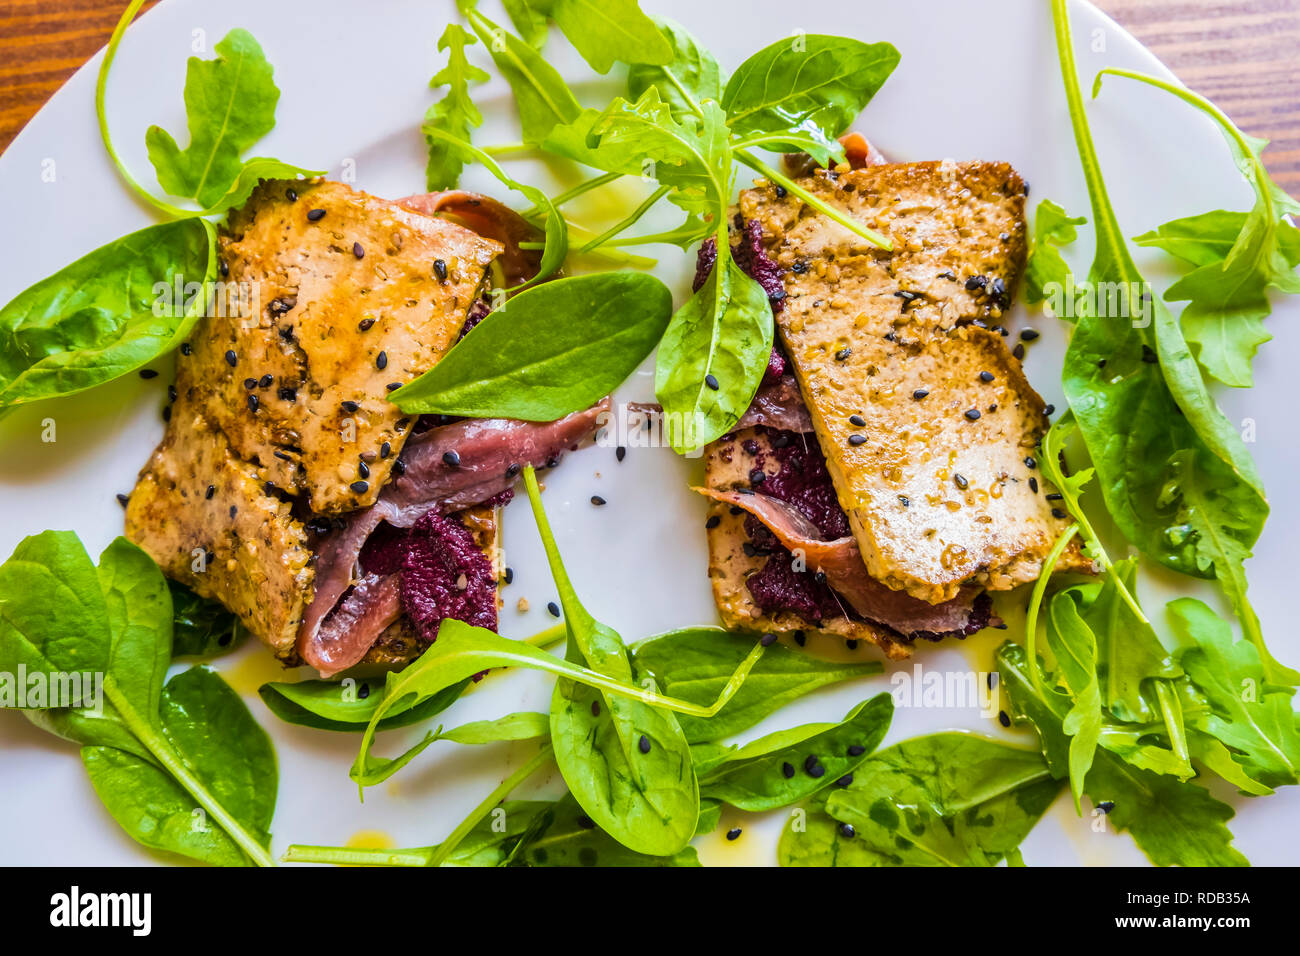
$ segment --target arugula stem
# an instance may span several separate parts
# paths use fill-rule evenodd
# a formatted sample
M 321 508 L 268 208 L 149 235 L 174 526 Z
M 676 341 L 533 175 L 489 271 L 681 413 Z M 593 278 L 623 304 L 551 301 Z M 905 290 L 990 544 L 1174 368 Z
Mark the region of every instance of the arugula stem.
M 629 215 L 589 241 L 577 250 L 578 254 L 589 253 L 634 225 L 662 198 L 671 190 L 669 186 L 660 186 Z
M 552 205 L 557 208 L 595 189 L 613 182 L 623 177 L 621 173 L 608 173 L 586 180 L 576 185 L 552 198 Z M 545 214 L 545 209 L 535 205 L 521 214 L 526 219 L 534 219 Z
M 851 218 L 811 193 L 777 170 L 764 162 L 745 149 L 734 149 L 733 153 L 739 161 L 785 189 L 836 222 L 885 251 L 893 251 L 892 241 Z
M 331 864 L 346 866 L 404 866 L 415 867 L 427 865 L 436 848 L 389 849 L 340 847 L 315 845 L 291 844 L 282 857 L 282 862 Z
M 531 144 L 523 143 L 511 143 L 507 144 L 500 144 L 481 147 L 482 151 L 488 155 L 495 157 L 500 156 L 509 156 L 532 152 L 537 148 Z
M 488 795 L 448 836 L 438 847 L 425 865 L 432 867 L 440 866 L 480 821 L 484 818 L 517 787 L 541 768 L 552 760 L 552 746 L 548 743 L 529 761 L 519 768 L 492 791 Z
M 1030 676 L 1036 693 L 1042 696 L 1046 695 L 1036 652 L 1038 616 L 1047 585 L 1059 559 L 1070 542 L 1079 531 L 1079 525 L 1075 523 L 1064 530 L 1045 559 L 1042 569 L 1032 591 L 1026 618 L 1026 651 Z
M 1164 722 L 1164 727 L 1170 739 L 1171 749 L 1186 769 L 1186 775 L 1190 777 L 1194 772 L 1190 762 L 1190 754 L 1186 737 L 1183 714 L 1180 703 L 1169 681 L 1165 679 L 1157 679 L 1153 681 Z
M 240 847 L 256 865 L 268 867 L 276 865 L 268 851 L 236 820 L 195 776 L 172 747 L 155 727 L 141 716 L 119 688 L 113 676 L 109 674 L 104 677 L 104 694 L 118 712 L 126 726 L 158 762 L 199 804 L 204 810 Z
M 120 175 L 130 188 L 144 201 L 170 216 L 176 218 L 184 218 L 196 214 L 158 198 L 138 182 L 128 170 L 116 151 L 112 141 L 105 109 L 107 79 L 118 48 L 126 30 L 143 4 L 144 0 L 132 0 L 120 18 L 111 36 L 98 72 L 95 95 L 95 104 L 98 124 L 103 144 Z

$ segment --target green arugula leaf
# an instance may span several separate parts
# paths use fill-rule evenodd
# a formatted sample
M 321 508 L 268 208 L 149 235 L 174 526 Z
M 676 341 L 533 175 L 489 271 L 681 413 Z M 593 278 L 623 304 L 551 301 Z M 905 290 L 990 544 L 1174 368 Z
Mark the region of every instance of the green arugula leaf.
M 1077 239 L 1077 226 L 1087 223 L 1086 217 L 1070 218 L 1061 206 L 1050 200 L 1041 200 L 1035 214 L 1032 240 L 1025 272 L 1025 298 L 1029 305 L 1044 301 L 1052 285 L 1065 289 L 1071 284 L 1071 270 L 1059 252 L 1059 246 L 1072 243 Z
M 466 57 L 466 47 L 478 41 L 459 24 L 448 24 L 438 42 L 438 51 L 448 51 L 448 64 L 431 79 L 430 87 L 446 87 L 447 91 L 443 98 L 430 106 L 424 117 L 424 122 L 446 130 L 461 140 L 469 142 L 472 129 L 482 125 L 482 114 L 471 99 L 469 89 L 471 84 L 487 82 L 490 78 L 486 72 L 471 64 Z M 451 189 L 457 187 L 464 165 L 464 157 L 445 140 L 426 136 L 429 156 L 426 172 L 426 186 L 431 191 Z
M 888 43 L 869 44 L 845 37 L 800 34 L 769 45 L 742 63 L 727 83 L 721 101 L 732 130 L 741 137 L 797 129 L 820 141 L 825 155 L 844 156 L 836 138 L 845 132 L 890 76 L 900 61 L 898 50 Z M 796 151 L 794 147 L 777 142 L 768 147 L 781 151 Z
M 829 791 L 822 806 L 815 800 L 785 826 L 779 848 L 781 866 L 989 866 L 1018 857 L 1017 848 L 1060 791 L 1041 755 L 970 734 L 940 733 L 905 741 L 878 753 L 862 764 L 848 789 Z
M 641 273 L 617 272 L 559 279 L 523 292 L 485 318 L 433 368 L 391 396 L 402 411 L 550 422 L 589 406 L 611 392 L 637 369 L 661 338 L 672 311 L 672 295 L 659 279 Z
M 1065 684 L 1075 702 L 1063 720 L 1062 731 L 1070 737 L 1069 754 L 1069 779 L 1076 810 L 1081 812 L 1081 798 L 1085 779 L 1094 759 L 1102 724 L 1102 701 L 1098 677 L 1098 647 L 1096 637 L 1081 615 L 1073 595 L 1069 591 L 1057 593 L 1049 605 L 1047 623 L 1048 645 L 1057 661 Z
M 1291 702 L 1293 689 L 1279 689 L 1267 683 L 1261 658 L 1252 643 L 1234 640 L 1231 627 L 1202 602 L 1184 597 L 1168 604 L 1168 610 L 1177 634 L 1191 644 L 1179 653 L 1179 661 L 1212 706 L 1210 712 L 1194 720 L 1194 725 L 1232 749 L 1236 760 L 1250 778 L 1270 788 L 1296 783 L 1300 759 L 1300 738 Z
M 705 718 L 679 713 L 679 721 L 689 742 L 695 744 L 729 737 L 753 726 L 791 702 L 823 687 L 883 672 L 881 661 L 827 661 L 774 643 L 748 673 L 744 683 L 714 717 Z M 644 686 L 647 678 L 653 678 L 665 695 L 701 704 L 716 700 L 753 650 L 753 639 L 714 628 L 692 628 L 647 639 L 632 648 L 635 683 Z
M 1106 819 L 1119 831 L 1127 831 L 1155 865 L 1206 866 L 1247 866 L 1247 860 L 1231 845 L 1232 836 L 1225 824 L 1234 814 L 1232 808 L 1214 798 L 1201 785 L 1181 782 L 1172 776 L 1152 773 L 1129 764 L 1105 748 L 1098 749 L 1083 788 L 1095 805 L 1106 803 L 1112 805 Z M 1069 695 L 1053 690 L 1036 691 L 1029 674 L 1025 650 L 1008 642 L 998 652 L 997 659 L 1002 688 L 1008 695 L 1014 719 L 1031 723 L 1039 736 L 1040 747 L 1055 778 L 1068 776 L 1068 742 L 1061 725 L 1072 704 Z
M 1172 242 L 1182 255 L 1194 257 L 1195 269 L 1170 287 L 1165 296 L 1168 301 L 1188 301 L 1181 318 L 1184 334 L 1202 368 L 1211 376 L 1232 387 L 1250 387 L 1253 383 L 1251 362 L 1259 346 L 1271 338 L 1262 325 L 1271 310 L 1266 291 L 1271 287 L 1290 294 L 1300 293 L 1300 231 L 1281 217 L 1287 213 L 1300 213 L 1300 205 L 1270 179 L 1259 156 L 1268 142 L 1246 135 L 1220 110 L 1198 94 L 1157 78 L 1128 71 L 1107 69 L 1097 75 L 1092 96 L 1099 95 L 1103 78 L 1108 74 L 1132 79 L 1164 90 L 1211 117 L 1218 124 L 1240 170 L 1255 191 L 1256 203 L 1244 217 L 1221 211 L 1170 223 L 1134 240 L 1141 244 L 1167 248 Z M 1206 254 L 1227 244 L 1227 252 L 1212 258 Z
M 702 120 L 701 103 L 721 100 L 721 70 L 715 58 L 682 25 L 666 18 L 654 18 L 659 30 L 672 49 L 672 60 L 659 65 L 635 64 L 629 67 L 627 80 L 628 98 L 636 102 L 651 88 L 655 88 L 676 122 L 684 124 Z
M 513 91 L 522 127 L 524 143 L 540 144 L 556 125 L 572 123 L 582 112 L 582 108 L 557 70 L 531 45 L 506 31 L 483 15 L 467 0 L 458 0 L 462 13 L 490 54 L 498 69 Z
M 280 94 L 273 80 L 273 70 L 252 34 L 236 27 L 215 45 L 216 60 L 189 59 L 184 94 L 190 143 L 183 151 L 167 131 L 152 125 L 145 136 L 149 158 L 156 171 L 160 185 L 171 195 L 194 199 L 205 208 L 220 201 L 240 174 L 240 155 L 273 129 L 275 122 L 275 110 Z
M 742 810 L 760 812 L 794 804 L 829 786 L 847 786 L 887 733 L 894 710 L 892 695 L 884 692 L 854 707 L 839 724 L 811 724 L 767 735 L 715 758 L 706 766 L 697 762 L 701 798 L 722 802 Z
M 25 290 L 0 310 L 0 414 L 17 406 L 45 399 L 79 392 L 124 376 L 173 349 L 186 337 L 205 308 L 209 284 L 217 277 L 216 230 L 205 220 L 189 219 L 151 226 L 103 246 Z M 170 294 L 178 282 L 191 285 L 193 296 L 184 303 L 172 303 L 160 296 L 160 288 Z
M 503 0 L 503 5 L 510 20 L 521 38 L 531 46 L 539 50 L 543 48 L 547 39 L 549 26 L 547 14 L 540 8 L 543 4 L 537 0 Z
M 640 8 L 637 0 L 546 0 L 538 3 L 554 20 L 566 37 L 595 71 L 602 74 L 608 73 L 615 62 L 661 65 L 671 62 L 674 52 L 654 23 Z

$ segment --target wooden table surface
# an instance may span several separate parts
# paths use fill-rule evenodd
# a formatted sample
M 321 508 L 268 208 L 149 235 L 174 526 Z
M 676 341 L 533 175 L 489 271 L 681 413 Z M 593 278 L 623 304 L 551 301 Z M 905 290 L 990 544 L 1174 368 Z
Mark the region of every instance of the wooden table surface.
M 1273 141 L 1264 158 L 1271 173 L 1291 194 L 1300 196 L 1300 0 L 1097 0 L 1098 5 L 1136 36 L 1191 87 L 1217 102 L 1245 131 Z M 68 76 L 106 42 L 126 0 L 0 0 L 0 152 Z

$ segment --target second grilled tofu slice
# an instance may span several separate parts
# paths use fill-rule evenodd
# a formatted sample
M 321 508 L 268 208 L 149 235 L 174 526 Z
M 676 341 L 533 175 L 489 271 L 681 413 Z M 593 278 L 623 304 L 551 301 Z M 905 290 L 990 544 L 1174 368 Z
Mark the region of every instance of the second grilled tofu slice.
M 741 214 L 762 224 L 770 255 L 785 270 L 787 298 L 778 325 L 844 508 L 872 577 L 933 604 L 953 598 L 966 583 L 1000 591 L 1033 579 L 1065 524 L 1034 465 L 1034 448 L 1048 424 L 1044 405 L 997 333 L 981 326 L 1001 319 L 1023 268 L 1025 256 L 1024 183 L 1007 163 L 918 163 L 877 166 L 839 174 L 820 171 L 803 183 L 817 195 L 892 238 L 893 252 L 878 249 L 774 186 L 759 187 L 741 194 Z M 1089 569 L 1090 562 L 1073 548 L 1061 559 L 1060 568 Z

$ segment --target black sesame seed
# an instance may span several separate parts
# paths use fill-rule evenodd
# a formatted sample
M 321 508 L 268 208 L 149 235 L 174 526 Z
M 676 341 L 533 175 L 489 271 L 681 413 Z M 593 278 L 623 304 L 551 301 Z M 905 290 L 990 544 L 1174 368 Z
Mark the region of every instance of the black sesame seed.
M 601 710 L 599 700 L 593 700 L 590 707 L 590 710 L 593 717 L 598 717 Z
M 597 506 L 602 506 L 606 504 L 606 499 L 598 495 L 592 495 L 590 499 L 592 505 Z
M 1050 416 L 1054 413 L 1056 409 L 1054 404 L 1048 404 L 1044 409 L 1044 416 Z
M 1039 338 L 1041 333 L 1037 329 L 1028 328 L 1022 330 L 1019 335 L 1020 339 L 1024 342 L 1032 342 Z
M 440 283 L 446 283 L 448 279 L 448 271 L 447 264 L 444 259 L 439 258 L 434 260 L 433 267 L 434 273 Z
M 379 451 L 379 455 L 381 459 L 386 459 L 391 454 L 391 444 L 386 441 L 381 444 Z
M 972 408 L 967 410 L 964 415 L 969 421 L 977 421 L 981 416 L 981 412 L 977 409 Z
M 626 447 L 619 445 L 615 450 L 616 460 L 621 463 L 625 458 L 627 453 Z
M 987 286 L 988 282 L 987 278 L 983 276 L 972 276 L 966 280 L 965 286 L 966 290 L 974 292 Z
M 766 473 L 762 468 L 757 468 L 750 471 L 749 478 L 751 484 L 756 485 L 762 484 L 768 478 Z
M 375 323 L 375 319 L 371 317 L 368 317 L 361 320 L 358 324 L 359 331 L 364 332 L 369 330 Z
M 554 617 L 558 618 L 562 615 L 560 609 L 557 603 L 552 601 L 553 602 L 548 602 L 547 607 L 548 612 Z
M 827 574 L 822 570 L 818 570 L 814 575 L 814 580 L 819 584 L 825 584 L 827 580 Z
M 246 390 L 251 390 L 257 387 L 257 379 L 249 377 L 245 379 L 243 383 Z
M 286 188 L 285 195 L 289 202 L 296 202 L 298 198 L 297 192 L 292 188 Z
M 762 647 L 769 647 L 777 642 L 777 635 L 773 633 L 768 633 L 761 637 L 759 642 Z
M 850 415 L 849 423 L 857 427 L 862 427 L 866 425 L 866 421 L 864 417 L 858 414 Z
M 222 257 L 219 261 L 219 269 L 220 275 L 224 278 L 229 277 L 229 263 Z
M 385 369 L 388 363 L 388 358 L 385 351 L 381 351 L 376 358 L 376 367 L 380 370 Z
M 1001 296 L 1005 293 L 1006 289 L 1005 281 L 1000 277 L 995 277 L 990 283 L 989 288 L 993 295 L 997 296 Z
M 718 527 L 721 520 L 719 515 L 712 515 L 706 520 L 705 529 L 712 529 Z
M 367 481 L 361 480 L 351 482 L 350 489 L 357 494 L 363 494 L 368 491 L 369 486 Z
M 804 768 L 806 773 L 815 778 L 819 778 L 825 775 L 826 771 L 824 766 L 821 764 L 816 755 L 811 755 L 804 761 Z
M 1028 479 L 1028 484 L 1030 489 L 1033 493 L 1037 494 L 1039 490 L 1039 486 L 1036 477 L 1032 476 Z
M 248 406 L 251 412 L 257 412 L 259 405 L 259 400 L 257 394 L 247 394 L 247 400 Z
M 642 754 L 648 754 L 651 749 L 651 743 L 648 737 L 644 734 L 640 736 L 638 743 L 638 748 Z
M 237 363 L 237 356 L 234 350 L 227 350 L 225 354 L 225 359 L 228 365 L 234 367 Z
M 848 757 L 857 757 L 862 755 L 866 752 L 866 748 L 861 745 L 855 744 L 849 746 L 847 750 Z
M 454 450 L 449 450 L 442 455 L 442 461 L 447 465 L 451 467 L 459 467 L 461 460 L 459 454 Z
M 325 215 L 325 209 L 316 208 L 309 211 L 306 217 L 310 222 L 316 222 L 322 219 Z
M 370 469 L 368 465 L 365 461 L 360 461 L 358 464 L 358 474 L 360 478 L 368 478 L 370 475 Z
M 847 442 L 852 446 L 858 446 L 866 442 L 866 437 L 860 434 L 850 434 Z
M 396 391 L 402 387 L 402 383 L 398 382 L 393 382 L 386 385 L 386 390 L 390 392 Z
M 236 505 L 231 505 L 229 511 L 229 516 L 232 520 L 236 517 L 238 509 Z
M 354 255 L 356 259 L 363 259 L 365 254 L 364 248 L 360 242 L 354 242 L 352 249 Z
M 998 715 L 999 723 L 1004 727 L 1010 727 L 1011 723 L 1009 715 L 1004 711 L 1000 711 Z
M 168 405 L 163 408 L 161 413 L 163 421 L 166 422 L 170 421 L 172 413 L 172 405 Z
M 794 631 L 794 639 L 796 644 L 801 647 L 806 646 L 806 640 L 807 640 L 805 632 L 801 630 Z
M 584 814 L 582 814 L 577 817 L 576 821 L 580 828 L 587 830 L 595 829 L 596 825 L 592 819 Z
M 273 454 L 277 459 L 288 462 L 292 460 L 289 455 L 279 450 L 275 450 Z
M 392 477 L 400 477 L 406 472 L 406 463 L 399 457 L 394 463 L 391 470 Z
M 727 831 L 726 838 L 729 841 L 733 841 L 739 838 L 742 832 L 741 828 L 737 827 Z
M 856 831 L 852 825 L 848 823 L 841 823 L 838 828 L 841 835 L 846 838 L 851 839 L 855 837 Z
M 1114 808 L 1115 804 L 1113 801 L 1105 800 L 1107 801 L 1102 801 L 1096 804 L 1097 809 L 1108 815 Z
M 512 567 L 507 566 L 504 570 L 504 581 L 507 585 L 512 583 L 514 578 L 514 572 Z
M 149 380 L 157 377 L 159 373 L 153 369 L 145 368 L 139 370 L 139 377 L 145 380 Z
M 1154 350 L 1148 345 L 1144 344 L 1142 347 L 1142 362 L 1149 364 L 1154 364 L 1158 363 L 1158 357 Z
M 792 271 L 797 274 L 805 274 L 808 270 L 808 264 L 802 260 L 797 260 L 792 266 Z
M 1012 351 L 1013 356 L 1018 360 L 1023 360 L 1025 356 L 1025 348 L 1023 344 L 1017 344 Z
M 180 347 L 181 354 L 187 356 L 191 355 L 192 351 L 192 346 L 187 342 L 183 342 Z
M 959 473 L 955 473 L 953 477 L 954 482 L 959 489 L 964 490 L 968 489 L 969 482 L 964 476 Z
M 898 495 L 898 499 L 904 507 L 910 507 L 910 500 L 907 496 L 903 495 Z
M 178 399 L 178 392 L 174 384 L 168 384 L 167 391 L 169 401 L 174 402 Z
M 1035 458 L 1031 456 L 1027 456 L 1024 460 L 1025 466 L 1030 469 L 1035 469 L 1037 466 L 1037 462 Z
M 777 184 L 774 189 L 775 194 L 778 199 L 786 198 L 787 191 L 784 186 Z
M 925 398 L 929 395 L 929 390 L 922 388 L 915 390 L 912 394 L 913 400 L 921 400 Z
M 211 484 L 207 486 L 205 493 L 205 500 L 210 500 L 214 497 L 216 490 L 215 485 Z
M 283 386 L 278 389 L 277 395 L 280 399 L 286 401 L 296 401 L 296 389 L 291 387 Z
M 1050 493 L 1045 496 L 1045 500 L 1052 501 L 1058 501 L 1063 500 L 1063 495 L 1056 493 Z
M 1051 511 L 1052 516 L 1060 520 L 1066 519 L 1068 516 L 1067 512 L 1059 508 L 1052 508 Z
M 845 347 L 837 351 L 834 356 L 837 361 L 844 361 L 849 358 L 852 352 L 851 348 Z
M 995 378 L 993 374 L 987 371 L 981 371 L 979 375 L 980 381 L 987 384 L 993 382 Z
M 350 400 L 345 400 L 341 402 L 341 407 L 343 411 L 350 414 L 356 412 L 360 407 L 358 402 Z
M 258 384 L 260 388 L 267 388 L 271 386 L 274 380 L 272 374 L 265 374 L 259 379 Z
M 129 496 L 125 494 L 120 493 L 115 496 L 117 501 L 121 506 L 125 508 L 129 501 Z
M 849 773 L 837 779 L 834 783 L 835 786 L 842 788 L 846 788 L 852 784 L 853 780 L 853 774 Z
M 517 463 L 511 463 L 506 470 L 506 478 L 512 478 L 517 477 L 521 470 L 521 466 Z
M 719 383 L 716 377 L 711 373 L 705 375 L 705 383 L 708 388 L 715 391 L 719 389 Z

